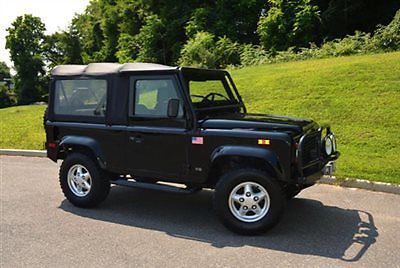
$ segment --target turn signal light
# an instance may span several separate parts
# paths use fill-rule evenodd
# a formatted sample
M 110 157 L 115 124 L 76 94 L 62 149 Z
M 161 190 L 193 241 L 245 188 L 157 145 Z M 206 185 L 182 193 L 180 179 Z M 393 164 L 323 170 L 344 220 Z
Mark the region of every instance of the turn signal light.
M 270 140 L 266 139 L 258 139 L 258 144 L 261 145 L 270 145 Z

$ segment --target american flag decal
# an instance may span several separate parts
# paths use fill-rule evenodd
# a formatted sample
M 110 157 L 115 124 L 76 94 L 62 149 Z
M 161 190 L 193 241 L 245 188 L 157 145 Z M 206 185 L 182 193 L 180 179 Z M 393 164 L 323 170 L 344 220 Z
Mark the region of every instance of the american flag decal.
M 203 137 L 192 137 L 192 144 L 196 144 L 201 145 L 203 144 Z

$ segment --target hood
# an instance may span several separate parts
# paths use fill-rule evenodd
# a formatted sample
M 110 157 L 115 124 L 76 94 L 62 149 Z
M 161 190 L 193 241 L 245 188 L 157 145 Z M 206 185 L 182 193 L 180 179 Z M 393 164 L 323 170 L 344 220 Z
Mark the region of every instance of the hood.
M 243 129 L 263 131 L 281 131 L 290 132 L 297 135 L 312 130 L 316 129 L 320 126 L 312 120 L 308 119 L 297 118 L 291 117 L 277 116 L 265 114 L 230 114 L 228 115 L 221 115 L 210 117 L 200 121 L 200 127 L 207 129 Z

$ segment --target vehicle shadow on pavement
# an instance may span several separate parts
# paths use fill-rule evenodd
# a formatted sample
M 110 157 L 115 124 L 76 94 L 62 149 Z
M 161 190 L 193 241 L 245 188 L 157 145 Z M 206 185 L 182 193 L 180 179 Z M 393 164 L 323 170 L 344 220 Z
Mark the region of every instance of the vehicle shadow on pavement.
M 192 195 L 183 195 L 161 192 L 118 187 L 112 187 L 110 194 L 105 202 L 96 209 L 84 209 L 75 207 L 66 200 L 62 201 L 60 208 L 78 216 L 135 227 L 160 231 L 181 239 L 189 239 L 209 243 L 216 248 L 250 246 L 292 253 L 327 257 L 352 262 L 359 260 L 376 240 L 378 233 L 372 215 L 367 212 L 324 205 L 320 201 L 301 198 L 296 198 L 288 202 L 285 213 L 280 223 L 273 229 L 263 235 L 257 236 L 240 236 L 229 231 L 222 226 L 213 212 L 212 205 L 212 191 L 205 191 Z

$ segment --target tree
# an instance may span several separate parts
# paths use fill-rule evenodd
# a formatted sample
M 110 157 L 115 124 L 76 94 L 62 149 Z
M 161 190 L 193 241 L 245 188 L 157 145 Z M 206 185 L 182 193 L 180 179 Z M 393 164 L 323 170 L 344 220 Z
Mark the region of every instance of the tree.
M 268 50 L 276 51 L 277 50 L 281 51 L 293 47 L 299 48 L 308 46 L 310 42 L 315 42 L 318 38 L 319 12 L 318 7 L 311 4 L 310 0 L 268 0 L 270 8 L 266 14 L 261 16 L 259 22 L 257 31 L 260 37 L 260 43 Z
M 43 48 L 45 37 L 45 26 L 41 21 L 39 17 L 35 17 L 31 15 L 24 15 L 18 17 L 7 30 L 9 35 L 6 38 L 6 48 L 10 50 L 11 58 L 14 64 L 15 69 L 17 73 L 15 77 L 15 87 L 19 104 L 29 104 L 40 99 L 45 92 L 44 82 L 45 74 L 43 56 Z
M 265 4 L 265 0 L 228 0 L 206 1 L 166 0 L 157 1 L 139 0 L 98 0 L 91 2 L 84 13 L 75 17 L 73 23 L 78 30 L 82 46 L 82 56 L 85 63 L 96 61 L 113 61 L 117 59 L 121 62 L 132 61 L 150 61 L 169 64 L 174 64 L 178 61 L 183 45 L 197 33 L 206 31 L 218 37 L 226 37 L 235 42 L 242 43 L 246 42 L 257 43 L 257 36 L 256 32 L 258 18 Z
M 2 108 L 7 107 L 12 105 L 12 101 L 10 97 L 10 94 L 7 83 L 10 81 L 4 81 L 5 78 L 9 78 L 11 77 L 10 73 L 10 69 L 6 64 L 5 62 L 0 62 L 0 108 Z
M 321 18 L 322 22 L 321 29 L 321 36 L 327 40 L 332 40 L 338 38 L 342 38 L 348 35 L 352 35 L 357 31 L 372 33 L 379 24 L 385 25 L 389 24 L 396 12 L 400 7 L 400 0 L 394 0 L 377 1 L 369 0 L 312 0 L 313 4 L 317 5 L 321 13 Z
M 0 81 L 3 81 L 4 78 L 9 78 L 11 77 L 10 73 L 10 69 L 6 64 L 5 62 L 0 62 Z
M 70 25 L 66 31 L 57 32 L 46 37 L 46 41 L 44 45 L 44 56 L 48 66 L 50 69 L 56 65 L 65 64 L 82 64 L 83 60 L 81 54 L 82 50 L 80 41 L 78 33 L 74 25 Z

